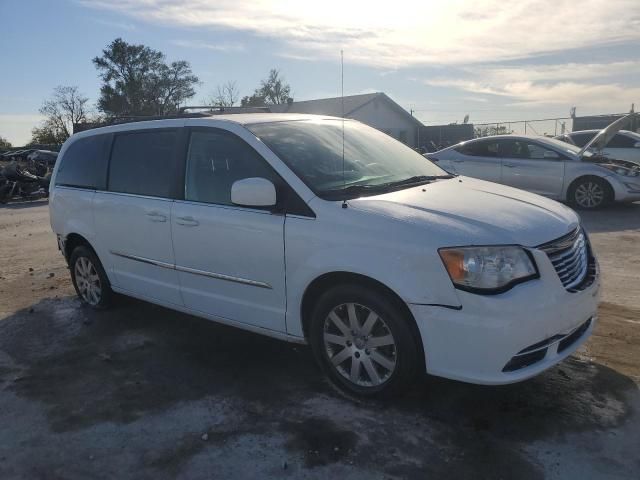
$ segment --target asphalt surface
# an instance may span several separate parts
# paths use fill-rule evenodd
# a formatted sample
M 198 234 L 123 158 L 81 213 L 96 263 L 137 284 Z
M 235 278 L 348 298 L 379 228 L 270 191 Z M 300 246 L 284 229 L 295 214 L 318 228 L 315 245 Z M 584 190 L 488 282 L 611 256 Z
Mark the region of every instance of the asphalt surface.
M 0 479 L 117 478 L 334 478 L 357 479 L 396 478 L 612 478 L 637 478 L 640 471 L 640 309 L 637 302 L 640 243 L 640 205 L 623 206 L 583 216 L 604 270 L 605 293 L 598 328 L 587 346 L 558 366 L 529 381 L 502 387 L 482 387 L 430 377 L 421 379 L 407 396 L 388 402 L 363 402 L 342 396 L 323 380 L 308 349 L 219 325 L 131 299 L 120 299 L 114 309 L 98 313 L 82 306 L 73 294 L 67 271 L 49 229 L 46 204 L 36 203 L 0 208 Z

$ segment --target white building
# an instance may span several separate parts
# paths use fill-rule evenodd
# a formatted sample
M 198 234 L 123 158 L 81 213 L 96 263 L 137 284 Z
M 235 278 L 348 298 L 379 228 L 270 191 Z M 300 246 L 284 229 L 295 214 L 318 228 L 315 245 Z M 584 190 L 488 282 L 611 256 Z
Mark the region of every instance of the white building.
M 349 96 L 294 102 L 268 106 L 273 113 L 300 113 L 326 115 L 342 117 L 342 102 L 344 99 L 344 117 L 357 120 L 386 133 L 412 147 L 417 147 L 418 141 L 419 129 L 423 124 L 384 93 L 379 92 L 369 94 L 353 95 Z

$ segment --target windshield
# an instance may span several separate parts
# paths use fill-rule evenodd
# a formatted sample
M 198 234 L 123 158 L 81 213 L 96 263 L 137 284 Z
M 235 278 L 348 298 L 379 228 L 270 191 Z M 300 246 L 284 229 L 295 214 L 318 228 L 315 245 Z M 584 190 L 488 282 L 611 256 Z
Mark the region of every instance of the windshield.
M 339 119 L 312 120 L 249 124 L 249 129 L 269 147 L 320 197 L 330 199 L 380 193 L 431 181 L 435 178 L 450 178 L 448 174 L 415 151 L 382 132 L 357 122 L 344 121 L 344 170 L 343 165 L 343 121 Z

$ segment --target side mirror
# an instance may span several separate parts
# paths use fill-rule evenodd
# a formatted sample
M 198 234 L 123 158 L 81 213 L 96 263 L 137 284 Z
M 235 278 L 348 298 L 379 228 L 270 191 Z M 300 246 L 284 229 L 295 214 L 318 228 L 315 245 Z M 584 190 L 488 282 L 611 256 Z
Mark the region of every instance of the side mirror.
M 252 178 L 247 178 L 234 182 L 231 189 L 231 200 L 233 204 L 249 207 L 268 207 L 275 206 L 277 200 L 275 187 L 273 183 L 265 178 L 254 177 Z
M 559 159 L 560 157 L 556 152 L 548 150 L 545 150 L 543 155 L 544 159 Z

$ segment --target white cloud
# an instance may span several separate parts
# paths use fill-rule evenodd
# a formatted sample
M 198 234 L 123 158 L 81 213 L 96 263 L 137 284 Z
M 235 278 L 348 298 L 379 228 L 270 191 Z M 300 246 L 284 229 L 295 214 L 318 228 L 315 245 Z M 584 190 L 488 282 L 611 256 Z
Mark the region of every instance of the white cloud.
M 505 4 L 504 0 L 451 1 L 397 0 L 392 4 L 368 0 L 325 0 L 321 2 L 273 0 L 185 0 L 178 2 L 171 0 L 79 0 L 85 5 L 116 11 L 140 20 L 176 26 L 229 29 L 282 40 L 285 45 L 283 55 L 305 57 L 338 58 L 340 49 L 345 49 L 345 61 L 387 68 L 421 65 L 464 64 L 523 58 L 539 54 L 620 42 L 640 41 L 640 10 L 636 0 L 582 0 L 579 5 L 570 0 L 522 0 Z
M 437 77 L 424 80 L 425 84 L 431 86 L 453 88 L 476 94 L 493 95 L 509 98 L 514 106 L 553 105 L 577 105 L 581 107 L 615 109 L 626 111 L 632 103 L 640 100 L 640 85 L 625 85 L 618 79 L 622 76 L 640 71 L 640 61 L 622 61 L 599 64 L 530 65 L 503 67 L 489 67 L 483 66 L 463 68 L 457 77 Z
M 212 43 L 184 40 L 175 40 L 170 43 L 177 46 L 188 48 L 204 49 L 221 52 L 237 52 L 244 51 L 244 46 L 239 43 L 228 42 Z
M 101 25 L 116 29 L 128 31 L 135 31 L 136 27 L 134 24 L 125 22 L 119 22 L 101 19 L 93 18 L 91 20 Z

